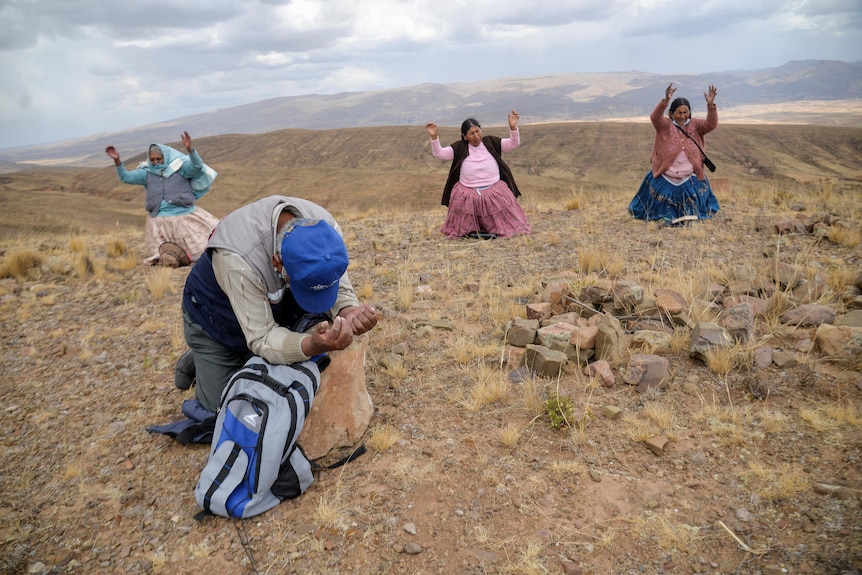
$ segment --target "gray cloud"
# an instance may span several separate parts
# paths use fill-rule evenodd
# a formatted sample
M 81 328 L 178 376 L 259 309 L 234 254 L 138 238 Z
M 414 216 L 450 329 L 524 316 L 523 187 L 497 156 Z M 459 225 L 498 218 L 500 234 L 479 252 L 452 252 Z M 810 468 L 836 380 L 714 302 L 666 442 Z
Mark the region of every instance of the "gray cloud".
M 512 0 L 221 0 L 0 0 L 0 67 L 5 79 L 0 85 L 0 149 L 123 129 L 279 96 L 383 89 L 429 82 L 454 83 L 501 77 L 626 70 L 673 74 L 772 67 L 796 59 L 858 60 L 862 43 L 862 4 L 855 0 L 760 1 L 732 0 L 681 5 L 663 0 L 535 0 L 528 3 Z

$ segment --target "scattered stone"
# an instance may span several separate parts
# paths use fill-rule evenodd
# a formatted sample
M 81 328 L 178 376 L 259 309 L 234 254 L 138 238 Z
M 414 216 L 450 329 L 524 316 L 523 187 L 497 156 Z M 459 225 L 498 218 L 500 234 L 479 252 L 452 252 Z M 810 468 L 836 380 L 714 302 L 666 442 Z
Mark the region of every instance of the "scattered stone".
M 754 332 L 754 321 L 755 315 L 753 307 L 747 302 L 743 302 L 726 308 L 721 318 L 721 323 L 733 340 L 738 343 L 747 343 L 753 338 Z
M 602 480 L 601 473 L 595 469 L 591 469 L 590 468 L 589 473 L 591 480 L 599 484 Z
M 551 316 L 552 312 L 552 305 L 548 302 L 541 302 L 537 303 L 532 303 L 525 305 L 527 319 L 535 319 L 540 320 Z
M 662 456 L 665 448 L 669 440 L 663 436 L 656 436 L 649 438 L 643 442 L 649 450 L 653 452 L 657 456 Z
M 637 330 L 632 336 L 630 342 L 630 347 L 634 349 L 638 349 L 650 354 L 663 355 L 669 355 L 672 351 L 671 346 L 672 338 L 670 333 L 660 331 L 644 330 Z
M 807 231 L 803 222 L 795 218 L 785 217 L 777 219 L 773 222 L 774 232 L 780 235 L 791 234 L 803 234 Z
M 441 329 L 447 331 L 452 331 L 453 328 L 451 322 L 448 318 L 441 318 L 443 319 L 425 320 L 421 320 L 416 322 L 416 326 L 425 326 L 430 327 L 436 329 Z
M 403 530 L 412 535 L 416 535 L 417 531 L 416 527 L 414 523 L 410 522 L 411 523 L 405 523 L 403 526 Z
M 605 387 L 612 387 L 615 383 L 615 377 L 610 365 L 607 361 L 602 360 L 598 360 L 587 365 L 584 369 L 584 374 L 592 377 L 597 376 Z
M 567 356 L 562 352 L 550 349 L 540 345 L 531 344 L 526 346 L 524 361 L 527 367 L 537 374 L 549 377 L 558 377 L 567 360 Z
M 578 330 L 576 326 L 568 323 L 558 322 L 538 329 L 536 335 L 539 344 L 552 349 L 555 349 L 555 343 L 561 343 L 565 346 L 569 345 L 572 338 L 572 333 Z
M 773 363 L 778 367 L 783 369 L 793 367 L 798 363 L 796 356 L 793 352 L 780 350 L 773 351 L 772 357 Z
M 818 327 L 815 335 L 815 343 L 825 355 L 838 359 L 851 361 L 855 358 L 862 356 L 862 328 L 843 326 L 837 327 L 827 324 L 823 324 Z
M 409 542 L 404 545 L 403 550 L 404 553 L 410 555 L 419 555 L 422 551 L 422 547 L 418 544 L 414 542 Z
M 595 349 L 597 359 L 608 361 L 611 365 L 616 365 L 620 363 L 625 355 L 625 347 L 623 339 L 623 331 L 619 320 L 612 315 L 607 314 L 603 314 L 597 323 L 598 331 L 596 336 Z
M 434 295 L 433 289 L 428 285 L 420 285 L 415 288 L 414 292 L 416 296 L 420 299 L 424 300 L 433 299 Z
M 596 339 L 598 332 L 598 326 L 588 326 L 583 327 L 579 327 L 571 333 L 570 343 L 579 349 L 585 350 L 588 349 L 595 350 L 596 343 Z
M 536 319 L 514 318 L 508 323 L 506 335 L 506 342 L 511 345 L 520 347 L 524 347 L 529 344 L 535 343 L 537 331 L 539 326 L 539 321 Z
M 836 312 L 832 307 L 820 304 L 804 304 L 785 312 L 779 320 L 783 323 L 800 327 L 816 327 L 825 324 L 834 324 Z
M 836 317 L 834 325 L 839 327 L 843 326 L 850 327 L 862 328 L 862 309 L 857 309 Z
M 755 363 L 761 367 L 768 367 L 772 365 L 773 359 L 773 351 L 771 347 L 767 346 L 761 346 L 756 348 L 754 352 L 754 357 Z
M 665 314 L 672 315 L 679 315 L 680 313 L 687 312 L 689 308 L 688 303 L 684 296 L 675 290 L 665 288 L 661 288 L 654 291 L 656 306 L 659 310 Z
M 602 407 L 602 414 L 608 419 L 613 420 L 618 418 L 622 412 L 622 410 L 619 406 L 607 405 Z
M 616 309 L 623 310 L 627 312 L 631 312 L 643 301 L 644 295 L 644 289 L 635 282 L 627 280 L 621 280 L 614 283 L 612 290 L 613 301 Z
M 690 339 L 690 353 L 694 356 L 703 358 L 710 349 L 718 347 L 727 347 L 732 345 L 732 339 L 725 329 L 718 325 L 712 322 L 698 322 L 692 332 Z
M 638 393 L 643 393 L 649 390 L 656 389 L 662 389 L 667 387 L 669 376 L 669 362 L 667 358 L 658 355 L 636 354 L 631 356 L 628 362 L 623 380 L 630 385 L 636 385 Z
M 522 366 L 508 373 L 508 378 L 509 382 L 514 383 L 522 383 L 532 378 L 534 374 L 527 366 Z
M 802 272 L 796 266 L 779 261 L 774 261 L 767 267 L 766 274 L 769 279 L 782 287 L 782 289 L 792 289 L 796 287 L 802 277 Z
M 858 499 L 862 499 L 862 490 L 854 489 L 847 487 L 838 485 L 823 483 L 816 483 L 813 488 L 814 492 L 819 494 L 828 496 L 843 500 Z
M 577 563 L 572 562 L 568 561 L 561 561 L 561 566 L 563 571 L 563 575 L 584 575 L 582 570 Z

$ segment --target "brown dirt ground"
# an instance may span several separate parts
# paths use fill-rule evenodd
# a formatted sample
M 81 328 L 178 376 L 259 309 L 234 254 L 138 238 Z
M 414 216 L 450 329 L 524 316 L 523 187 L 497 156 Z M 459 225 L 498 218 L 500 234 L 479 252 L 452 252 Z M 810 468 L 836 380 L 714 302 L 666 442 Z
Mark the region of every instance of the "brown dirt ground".
M 670 287 L 692 296 L 717 277 L 738 278 L 762 271 L 766 249 L 779 245 L 782 259 L 825 270 L 862 268 L 859 246 L 845 247 L 804 235 L 777 237 L 731 199 L 716 219 L 678 230 L 632 221 L 619 206 L 527 211 L 535 230 L 533 236 L 489 242 L 447 240 L 437 233 L 444 212 L 341 219 L 352 258 L 351 275 L 360 297 L 380 306 L 382 321 L 369 335 L 367 379 L 376 410 L 365 440 L 370 452 L 337 470 L 319 472 L 308 493 L 244 523 L 213 517 L 197 522 L 193 489 L 206 458 L 206 446 L 184 447 L 165 437 L 147 435 L 145 427 L 177 418 L 181 401 L 193 394 L 173 388 L 173 365 L 183 349 L 179 305 L 186 268 L 167 272 L 171 291 L 157 298 L 147 282 L 158 282 L 159 269 L 123 265 L 124 257 L 105 257 L 107 239 L 86 238 L 94 272 L 81 280 L 66 236 L 31 246 L 45 257 L 44 274 L 20 283 L 7 279 L 0 286 L 0 386 L 3 457 L 0 466 L 0 573 L 85 573 L 506 574 L 858 574 L 862 568 L 861 374 L 812 352 L 797 352 L 799 365 L 786 369 L 738 369 L 723 377 L 683 352 L 670 355 L 672 381 L 664 393 L 643 395 L 621 381 L 607 389 L 569 365 L 560 377 L 509 384 L 502 343 L 504 319 L 525 312 L 521 297 L 533 301 L 543 278 L 579 269 L 579 255 L 592 250 L 622 277 L 649 288 Z M 581 428 L 554 429 L 532 399 L 556 394 L 572 398 L 576 410 L 589 416 Z M 757 339 L 776 348 L 795 350 L 814 330 L 759 323 Z M 655 456 L 639 439 L 661 433 L 671 440 L 662 457 Z M 448 317 L 454 329 L 416 335 L 419 322 Z M 847 499 L 821 495 L 814 487 L 822 483 L 846 486 Z M 765 401 L 753 398 L 747 384 L 753 377 L 772 389 Z M 134 259 L 141 260 L 142 231 L 126 239 Z M 385 361 L 401 342 L 410 346 L 400 365 Z M 431 286 L 433 298 L 410 301 L 418 284 Z M 386 432 L 399 438 L 385 450 L 372 447 Z M 601 414 L 607 404 L 623 409 L 614 421 Z

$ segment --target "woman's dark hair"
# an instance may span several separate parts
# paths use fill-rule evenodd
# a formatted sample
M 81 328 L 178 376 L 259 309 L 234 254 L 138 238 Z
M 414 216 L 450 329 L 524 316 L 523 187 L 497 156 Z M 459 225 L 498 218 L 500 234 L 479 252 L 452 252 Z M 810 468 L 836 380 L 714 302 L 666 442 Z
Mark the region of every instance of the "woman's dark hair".
M 472 118 L 469 118 L 462 122 L 461 129 L 461 133 L 464 137 L 468 131 L 474 126 L 482 128 L 478 121 Z
M 669 109 L 669 113 L 672 114 L 675 110 L 681 106 L 687 106 L 691 112 L 691 106 L 689 102 L 686 98 L 679 97 L 674 100 L 671 104 Z

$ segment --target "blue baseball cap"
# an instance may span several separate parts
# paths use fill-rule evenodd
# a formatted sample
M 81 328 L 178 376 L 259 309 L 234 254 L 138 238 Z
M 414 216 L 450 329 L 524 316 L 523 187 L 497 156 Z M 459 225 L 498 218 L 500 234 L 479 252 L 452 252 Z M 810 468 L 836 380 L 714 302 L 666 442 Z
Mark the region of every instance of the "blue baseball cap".
M 281 241 L 281 253 L 282 263 L 290 285 L 290 290 L 299 306 L 308 313 L 325 313 L 333 307 L 337 299 L 340 279 L 347 269 L 349 262 L 345 245 L 341 236 L 328 222 L 322 220 L 298 219 L 291 222 Z

